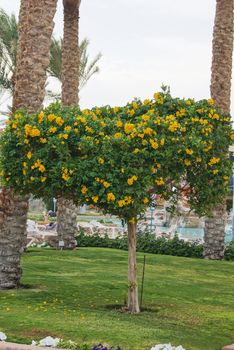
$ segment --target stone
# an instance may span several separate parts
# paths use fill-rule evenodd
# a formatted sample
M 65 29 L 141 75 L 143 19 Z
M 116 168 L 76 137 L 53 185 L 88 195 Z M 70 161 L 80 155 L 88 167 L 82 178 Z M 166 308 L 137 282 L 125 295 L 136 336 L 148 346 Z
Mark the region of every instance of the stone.
M 230 345 L 229 345 L 222 347 L 222 350 L 234 350 L 234 344 Z

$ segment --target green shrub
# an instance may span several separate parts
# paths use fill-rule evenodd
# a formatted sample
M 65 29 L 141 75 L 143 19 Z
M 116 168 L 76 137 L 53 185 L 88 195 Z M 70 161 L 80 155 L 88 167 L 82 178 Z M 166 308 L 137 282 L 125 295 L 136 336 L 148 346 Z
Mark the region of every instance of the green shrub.
M 140 252 L 177 256 L 199 258 L 203 258 L 203 244 L 196 242 L 187 242 L 175 235 L 173 239 L 169 240 L 166 238 L 157 238 L 152 234 L 139 232 L 137 235 L 137 251 Z M 78 247 L 101 247 L 128 250 L 128 240 L 127 235 L 119 236 L 115 239 L 111 239 L 106 234 L 103 238 L 97 233 L 91 236 L 86 236 L 82 230 L 76 237 Z M 226 246 L 225 255 L 225 260 L 234 260 L 234 240 Z
M 233 240 L 226 246 L 225 253 L 225 260 L 234 260 L 234 240 Z

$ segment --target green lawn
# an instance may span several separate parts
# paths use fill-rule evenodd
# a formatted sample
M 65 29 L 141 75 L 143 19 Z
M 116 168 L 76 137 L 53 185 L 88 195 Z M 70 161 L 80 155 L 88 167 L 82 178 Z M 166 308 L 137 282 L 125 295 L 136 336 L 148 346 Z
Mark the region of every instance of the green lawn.
M 41 249 L 32 249 L 24 255 L 23 262 L 24 273 L 22 281 L 26 287 L 17 291 L 0 291 L 0 331 L 7 333 L 9 341 L 28 342 L 50 335 L 91 344 L 102 342 L 111 345 L 120 345 L 123 350 L 135 349 L 133 350 L 148 349 L 157 343 L 171 342 L 175 345 L 181 344 L 188 350 L 220 350 L 221 346 L 234 342 L 234 262 L 222 262 L 147 254 L 147 262 L 145 278 L 144 301 L 145 311 L 138 315 L 130 315 L 116 310 L 116 305 L 123 304 L 127 293 L 127 252 L 100 248 L 83 248 L 76 251 L 68 252 Z M 143 254 L 139 253 L 138 259 L 139 281 L 142 267 Z

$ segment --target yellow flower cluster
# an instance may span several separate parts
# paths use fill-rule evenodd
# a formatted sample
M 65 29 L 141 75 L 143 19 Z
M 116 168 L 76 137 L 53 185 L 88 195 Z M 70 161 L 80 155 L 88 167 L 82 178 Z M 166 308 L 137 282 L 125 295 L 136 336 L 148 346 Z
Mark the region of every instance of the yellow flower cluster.
M 41 111 L 38 116 L 38 120 L 40 124 L 43 122 L 44 118 L 44 113 L 45 112 Z
M 157 91 L 154 95 L 154 98 L 158 105 L 159 104 L 163 104 L 164 102 L 164 98 L 162 94 L 158 92 Z
M 56 117 L 55 121 L 57 125 L 62 126 L 64 124 L 64 120 L 60 117 Z
M 191 160 L 187 159 L 185 159 L 184 162 L 186 166 L 190 166 L 191 164 Z
M 72 170 L 70 170 L 67 168 L 62 167 L 62 178 L 64 181 L 68 181 L 71 177 L 71 176 L 74 171 Z
M 29 137 L 36 137 L 41 135 L 39 134 L 41 134 L 39 129 L 36 127 L 29 124 L 26 124 L 24 128 L 25 132 L 25 136 L 27 137 L 31 136 Z
M 125 196 L 124 199 L 118 200 L 118 206 L 121 207 L 132 204 L 134 201 L 132 197 L 130 196 Z
M 157 149 L 159 146 L 158 142 L 155 140 L 151 139 L 149 140 L 151 145 L 151 146 L 153 149 Z
M 135 128 L 135 125 L 131 123 L 126 123 L 124 126 L 124 130 L 126 134 L 128 134 L 132 132 Z
M 220 162 L 220 158 L 214 157 L 212 157 L 209 162 L 208 164 L 211 166 Z
M 99 178 L 100 177 L 96 177 L 95 180 L 100 183 L 103 184 L 104 187 L 106 188 L 110 187 L 110 183 L 104 180 Z
M 127 182 L 129 186 L 133 185 L 134 181 L 136 181 L 138 178 L 138 176 L 134 175 L 130 178 L 128 178 Z
M 99 197 L 100 196 L 96 195 L 91 197 L 94 203 L 97 203 L 99 198 Z
M 115 201 L 115 196 L 112 192 L 108 192 L 107 195 L 107 202 Z
M 191 155 L 195 152 L 191 149 L 187 148 L 186 151 L 186 153 L 189 155 Z
M 49 114 L 47 118 L 49 122 L 51 122 L 56 119 L 56 115 L 52 114 Z
M 81 190 L 82 194 L 86 194 L 88 192 L 88 188 L 84 185 L 82 185 Z
M 48 131 L 51 133 L 55 133 L 57 131 L 57 127 L 50 127 Z
M 164 177 L 160 177 L 160 178 L 155 180 L 155 183 L 159 186 L 161 186 L 165 184 L 165 182 L 163 178 Z
M 121 128 L 123 125 L 122 121 L 118 120 L 116 123 L 116 126 L 119 128 Z
M 168 128 L 169 131 L 173 132 L 177 131 L 180 127 L 180 123 L 176 122 L 178 121 L 175 121 L 171 122 Z
M 118 132 L 120 133 L 115 133 L 114 136 L 115 139 L 120 139 L 122 137 L 122 133 Z
M 32 170 L 37 169 L 41 172 L 42 172 L 42 173 L 46 171 L 46 169 L 44 165 L 42 163 L 40 159 L 38 159 L 31 167 Z

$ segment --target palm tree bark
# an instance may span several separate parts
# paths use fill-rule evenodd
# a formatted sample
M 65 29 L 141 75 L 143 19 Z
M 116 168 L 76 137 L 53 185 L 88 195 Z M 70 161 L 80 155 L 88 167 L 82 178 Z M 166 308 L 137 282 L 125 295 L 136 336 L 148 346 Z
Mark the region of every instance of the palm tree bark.
M 64 32 L 62 56 L 62 102 L 63 106 L 75 106 L 78 104 L 79 74 L 79 12 L 80 0 L 63 0 L 64 8 Z M 75 236 L 77 232 L 76 213 L 76 208 L 72 201 L 66 200 L 68 199 L 59 198 L 58 202 L 57 231 L 59 242 L 63 242 L 63 249 L 74 249 L 76 246 Z
M 134 313 L 139 313 L 140 311 L 138 299 L 138 290 L 137 277 L 136 256 L 136 223 L 128 223 L 128 308 L 129 312 Z
M 46 72 L 49 62 L 50 43 L 52 32 L 54 25 L 53 20 L 57 5 L 57 0 L 44 0 L 40 1 L 34 0 L 21 0 L 19 32 L 18 58 L 13 97 L 13 111 L 22 108 L 29 113 L 35 113 L 41 109 L 45 92 Z M 20 266 L 20 259 L 25 246 L 25 241 L 28 204 L 28 198 L 17 195 L 11 190 L 2 189 L 1 194 L 1 200 L 2 206 L 1 210 L 0 231 L 0 288 L 15 288 L 19 287 L 22 270 Z
M 234 4 L 233 0 L 216 0 L 216 10 L 213 34 L 213 49 L 211 75 L 211 84 L 210 88 L 211 92 L 211 97 L 215 100 L 215 104 L 222 112 L 229 114 L 230 110 L 231 83 L 232 71 L 233 38 L 233 22 L 234 18 L 233 14 L 234 8 Z M 204 251 L 204 257 L 208 259 L 214 259 L 221 260 L 224 256 L 225 242 L 224 244 L 225 236 L 225 228 L 226 204 L 222 203 L 213 210 L 212 217 L 205 219 Z

